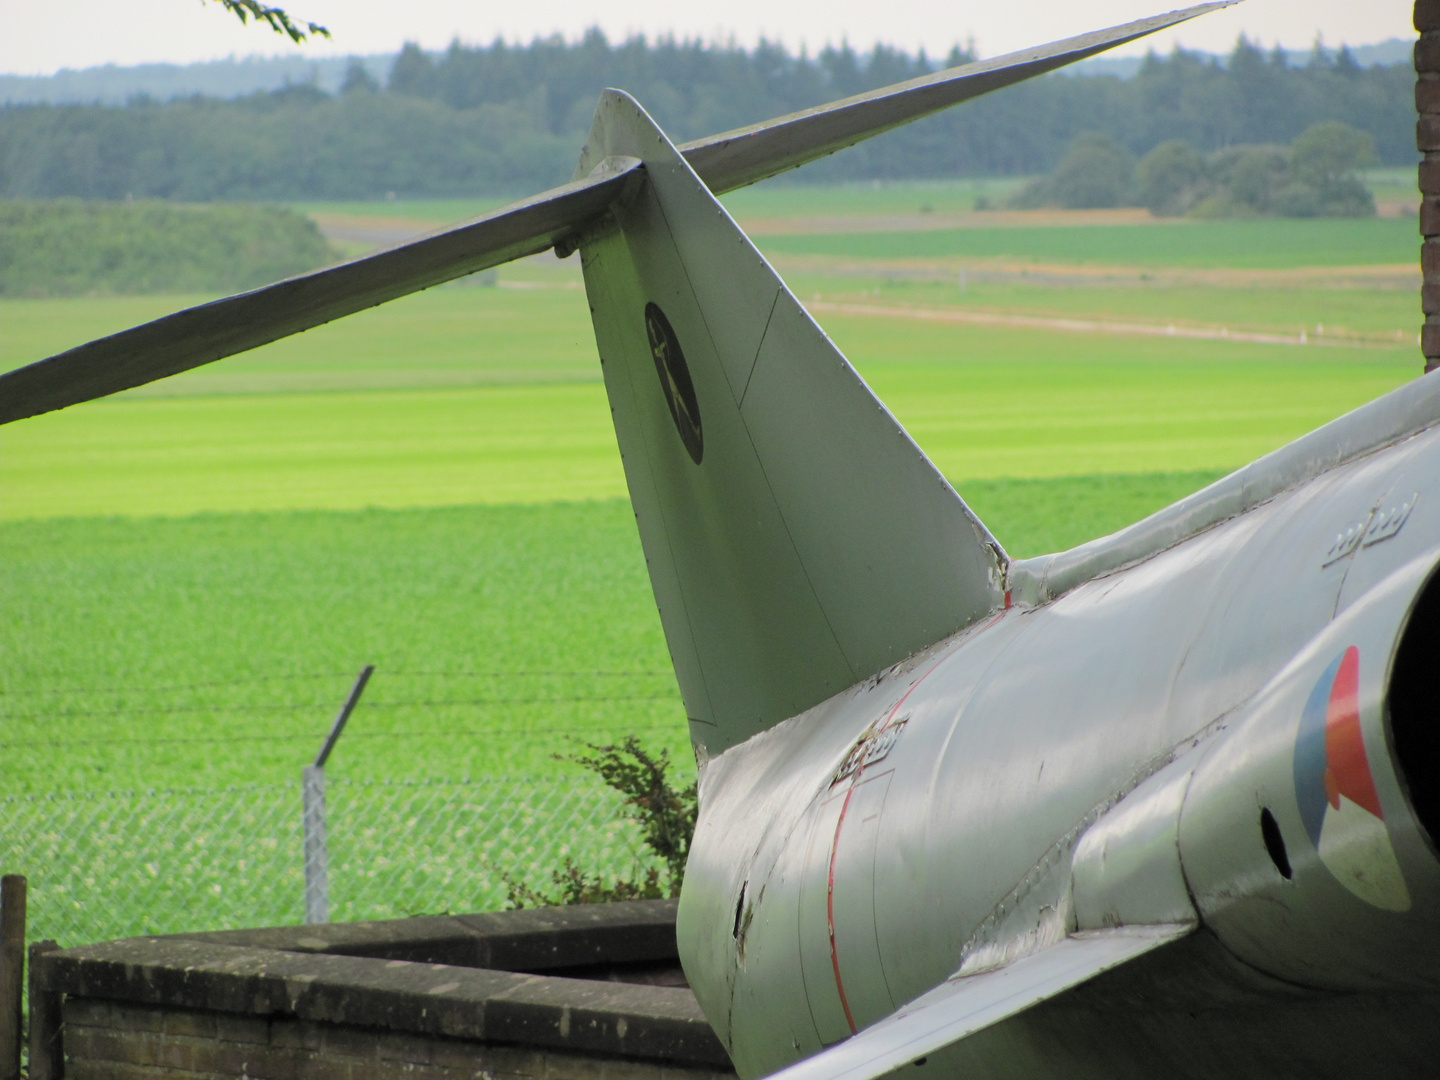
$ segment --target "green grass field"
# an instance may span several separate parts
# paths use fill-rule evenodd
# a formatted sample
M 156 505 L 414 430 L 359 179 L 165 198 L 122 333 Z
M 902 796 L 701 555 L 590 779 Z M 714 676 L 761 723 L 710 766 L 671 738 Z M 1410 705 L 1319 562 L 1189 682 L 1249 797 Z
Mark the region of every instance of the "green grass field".
M 373 661 L 380 671 L 333 764 L 337 778 L 504 775 L 553 771 L 570 734 L 602 739 L 636 730 L 687 761 L 682 711 L 646 580 L 573 261 L 505 268 L 499 288 L 441 288 L 134 392 L 0 429 L 0 712 L 4 718 L 4 791 L 97 790 L 292 779 L 315 749 L 356 669 Z M 1418 374 L 1415 292 L 1380 281 L 1181 284 L 977 281 L 965 289 L 925 277 L 935 233 L 907 233 L 913 245 L 872 264 L 854 254 L 793 256 L 796 292 L 898 313 L 820 313 L 822 325 L 1013 554 L 1062 549 L 1120 527 Z M 1200 237 L 1175 265 L 1296 267 L 1364 264 L 1369 250 L 1377 264 L 1413 260 L 1413 236 L 1401 247 L 1385 222 L 1322 222 L 1261 242 L 1226 224 L 1075 228 L 1126 265 L 1157 236 Z M 204 298 L 151 297 L 0 303 L 0 368 L 13 367 Z M 1318 348 L 919 321 L 908 309 L 1116 319 L 1292 332 L 1321 322 L 1371 339 Z M 1037 262 L 1074 243 L 1016 228 L 1000 247 Z M 842 234 L 778 240 L 866 240 Z
M 12 522 L 0 529 L 0 606 L 8 613 L 0 639 L 6 663 L 0 685 L 5 792 L 125 789 L 289 781 L 313 754 L 361 662 L 377 663 L 377 674 L 334 759 L 331 775 L 351 779 L 547 774 L 573 738 L 608 739 L 635 732 L 687 763 L 684 720 L 626 500 L 442 509 L 199 515 L 179 518 L 66 518 Z M 966 487 L 971 503 L 999 532 L 1034 537 L 1036 550 L 1061 547 L 1121 526 L 1214 479 L 1213 472 L 1067 480 L 979 481 Z
M 1363 170 L 1362 178 L 1377 202 L 1388 201 L 1408 201 L 1413 200 L 1418 203 L 1418 180 L 1415 168 L 1393 167 L 1383 167 Z
M 627 502 L 612 501 L 527 507 L 209 515 L 169 519 L 73 518 L 10 523 L 3 531 L 5 787 L 94 788 L 289 781 L 313 754 L 362 662 L 380 668 L 335 760 L 335 776 L 376 778 L 548 772 L 569 734 L 608 738 L 635 729 L 678 750 L 687 736 Z
M 589 870 L 635 875 L 610 802 L 597 806 L 591 777 L 573 785 L 552 755 L 574 751 L 572 739 L 603 740 L 635 733 L 690 772 L 683 717 L 625 500 L 605 502 L 415 510 L 38 519 L 0 525 L 0 650 L 7 659 L 0 681 L 5 796 L 60 794 L 60 798 L 9 802 L 8 865 L 31 874 L 31 937 L 51 936 L 67 944 L 133 934 L 300 921 L 302 888 L 293 792 L 251 786 L 296 781 L 299 767 L 311 759 L 362 658 L 380 666 L 330 765 L 332 918 L 379 918 L 505 906 L 501 870 L 544 885 L 560 846 Z M 1207 474 L 974 483 L 965 493 L 991 523 L 1054 546 L 1122 524 L 1205 482 Z M 367 780 L 465 778 L 483 781 L 471 788 L 366 788 Z M 73 794 L 143 792 L 94 802 Z
M 434 290 L 123 396 L 23 422 L 0 432 L 0 518 L 498 504 L 617 498 L 625 493 L 581 292 L 561 289 L 454 289 Z M 1395 386 L 1413 370 L 1412 345 L 1302 349 L 1241 343 L 1069 334 L 1046 330 L 943 325 L 900 318 L 837 314 L 821 318 L 837 342 L 952 481 L 1136 472 L 1228 470 Z M 9 365 L 67 345 L 63 301 L 35 301 L 2 306 Z M 158 304 L 148 299 L 96 305 L 111 322 L 86 321 L 84 335 L 151 315 Z M 1273 291 L 1256 322 L 1292 318 L 1287 294 Z M 933 299 L 929 286 L 896 287 L 886 299 Z M 1134 293 L 1107 290 L 1118 301 Z
M 967 212 L 974 209 L 978 197 L 994 202 L 1002 200 L 1025 183 L 1025 178 L 983 178 L 956 180 L 863 182 L 851 184 L 819 185 L 796 184 L 789 176 L 744 188 L 723 196 L 722 201 L 733 216 L 755 218 L 782 218 L 800 215 L 828 215 Z M 291 203 L 286 205 L 307 214 L 346 215 L 400 219 L 441 224 L 478 216 L 510 203 L 510 198 L 482 199 L 399 200 Z M 1395 182 L 1391 172 L 1377 172 L 1377 181 L 1388 186 Z
M 962 257 L 982 259 L 1022 259 L 1040 263 L 1111 264 L 1127 266 L 1250 269 L 1408 264 L 1417 260 L 1418 239 L 1414 220 L 1373 218 L 1319 222 L 1275 219 L 1202 222 L 1160 222 L 1144 225 L 1104 225 L 947 229 L 919 232 L 840 232 L 768 236 L 761 245 L 767 253 L 889 258 L 904 257 Z
M 1285 281 L 1256 280 L 1248 287 L 1205 287 L 1129 279 L 1107 279 L 1091 284 L 1073 281 L 1057 287 L 1027 283 L 1025 275 L 1005 274 L 990 280 L 969 271 L 963 292 L 954 273 L 940 272 L 928 264 L 913 281 L 897 281 L 877 273 L 866 275 L 863 266 L 842 280 L 810 270 L 819 259 L 779 260 L 789 282 L 802 298 L 880 305 L 897 304 L 1028 315 L 1219 328 L 1236 331 L 1318 336 L 1385 344 L 1411 347 L 1416 343 L 1415 297 L 1420 276 L 1387 278 L 1374 289 L 1345 289 Z
M 973 211 L 979 197 L 996 207 L 1025 184 L 1029 177 L 971 178 L 949 180 L 879 181 L 818 185 L 796 183 L 790 174 L 737 190 L 720 199 L 734 217 L 745 219 L 866 215 L 871 216 L 924 213 L 949 214 Z M 287 204 L 304 213 L 394 218 L 442 224 L 478 216 L 514 201 L 503 198 L 480 199 L 382 200 L 339 202 L 307 202 Z M 1362 177 L 1378 201 L 1417 197 L 1416 171 L 1412 168 L 1371 168 Z

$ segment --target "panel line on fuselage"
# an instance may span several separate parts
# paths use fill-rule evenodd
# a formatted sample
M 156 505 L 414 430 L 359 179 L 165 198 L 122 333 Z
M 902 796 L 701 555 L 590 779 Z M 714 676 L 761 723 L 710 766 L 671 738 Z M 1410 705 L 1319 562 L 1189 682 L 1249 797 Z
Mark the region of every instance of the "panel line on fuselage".
M 837 821 L 828 857 L 826 898 L 826 924 L 828 933 L 830 958 L 836 987 L 847 1024 L 853 1035 L 858 1029 L 853 1017 L 844 986 L 838 954 L 834 918 L 834 892 L 835 868 L 841 833 L 853 794 L 862 781 L 868 763 L 862 757 L 854 768 Z M 936 660 L 906 691 L 894 705 L 879 726 L 861 737 L 861 742 L 867 738 L 880 739 L 895 725 L 896 718 L 905 702 L 926 679 L 943 664 L 952 648 Z M 994 616 L 981 629 L 987 628 L 1003 617 L 1003 611 Z

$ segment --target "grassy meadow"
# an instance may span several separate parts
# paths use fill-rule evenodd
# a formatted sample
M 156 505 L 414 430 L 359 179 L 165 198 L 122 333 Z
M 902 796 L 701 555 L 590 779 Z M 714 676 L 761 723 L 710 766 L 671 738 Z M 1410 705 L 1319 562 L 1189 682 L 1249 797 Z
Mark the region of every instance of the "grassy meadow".
M 1295 219 L 1200 221 L 1159 221 L 1144 224 L 1084 225 L 1053 224 L 1006 227 L 978 227 L 895 232 L 835 232 L 771 236 L 763 246 L 772 253 L 882 258 L 955 256 L 986 259 L 1021 259 L 1040 263 L 1091 264 L 1245 270 L 1407 264 L 1418 260 L 1418 239 L 1414 219 L 1374 218 L 1314 221 Z
M 939 214 L 974 211 L 978 199 L 998 203 L 1024 184 L 1024 178 L 982 178 L 952 181 L 866 182 L 817 186 L 796 185 L 787 176 L 778 180 L 743 188 L 724 196 L 722 200 L 730 213 L 740 219 L 791 218 L 826 214 L 847 216 L 931 212 Z M 333 216 L 414 221 L 433 227 L 485 214 L 513 201 L 502 198 L 306 202 L 289 204 L 293 209 L 316 216 Z M 1376 171 L 1381 183 L 1395 183 L 1392 175 Z
M 338 778 L 535 774 L 553 770 L 568 738 L 641 734 L 689 767 L 682 714 L 627 501 L 575 260 L 533 259 L 502 269 L 498 288 L 446 286 L 139 390 L 0 429 L 0 647 L 1 782 L 6 793 L 290 780 L 313 754 L 358 667 L 372 661 L 379 670 L 330 767 Z M 959 184 L 928 189 L 763 189 L 731 199 L 737 218 L 799 225 L 757 230 L 760 245 L 873 387 L 1014 554 L 1039 555 L 1115 530 L 1418 374 L 1415 238 L 1411 221 L 1039 225 L 1022 222 L 955 230 L 946 216 L 971 213 L 980 186 Z M 205 298 L 199 296 L 0 301 L 0 367 L 10 368 Z M 427 225 L 480 211 L 459 203 L 309 207 L 316 215 L 390 216 Z M 876 229 L 876 213 L 909 214 L 900 230 Z

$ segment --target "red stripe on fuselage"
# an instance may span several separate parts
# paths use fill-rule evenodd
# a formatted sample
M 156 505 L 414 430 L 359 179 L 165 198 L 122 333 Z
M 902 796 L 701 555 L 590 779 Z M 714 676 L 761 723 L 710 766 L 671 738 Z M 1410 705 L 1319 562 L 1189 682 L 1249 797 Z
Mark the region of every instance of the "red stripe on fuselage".
M 858 1030 L 852 1015 L 844 988 L 839 966 L 834 923 L 834 908 L 833 901 L 835 864 L 840 833 L 850 801 L 855 789 L 855 784 L 853 780 L 851 786 L 847 791 L 838 818 L 830 852 L 827 881 L 827 926 L 834 979 L 846 1021 L 853 1035 Z M 863 769 L 856 769 L 856 779 Z
M 860 763 L 854 772 L 838 817 L 829 855 L 827 878 L 827 926 L 830 954 L 836 987 L 847 1024 L 853 1035 L 858 1030 L 850 1009 L 841 974 L 836 943 L 833 900 L 835 867 L 841 830 L 851 798 L 861 779 L 865 766 Z M 936 670 L 961 643 L 957 644 L 931 666 L 906 692 L 895 704 L 876 733 L 877 737 L 887 729 L 904 703 L 926 678 Z M 987 629 L 1003 618 L 1004 611 L 997 613 L 982 630 Z

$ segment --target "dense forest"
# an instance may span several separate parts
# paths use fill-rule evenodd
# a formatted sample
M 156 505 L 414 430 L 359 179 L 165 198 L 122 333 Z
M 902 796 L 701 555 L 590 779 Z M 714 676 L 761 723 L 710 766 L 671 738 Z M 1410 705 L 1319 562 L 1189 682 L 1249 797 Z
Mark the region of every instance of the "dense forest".
M 14 105 L 0 108 L 0 197 L 156 198 L 186 201 L 501 194 L 527 191 L 568 180 L 600 88 L 616 85 L 632 92 L 676 141 L 708 135 L 966 61 L 958 48 L 940 62 L 879 45 L 864 55 L 842 46 L 809 56 L 764 43 L 754 49 L 640 38 L 613 45 L 596 30 L 580 41 L 538 40 L 527 46 L 453 47 L 436 56 L 407 45 L 382 88 L 359 64 L 336 95 L 305 84 L 231 100 L 197 97 L 165 102 L 136 99 L 125 105 Z M 1203 153 L 1254 144 L 1286 144 L 1319 121 L 1340 121 L 1370 135 L 1381 163 L 1413 163 L 1413 70 L 1406 64 L 1361 68 L 1347 50 L 1316 50 L 1303 66 L 1292 66 L 1282 52 L 1265 53 L 1242 40 L 1224 63 L 1185 52 L 1147 58 L 1134 78 L 1049 76 L 1004 90 L 811 165 L 796 176 L 807 181 L 1036 174 L 1052 170 L 1078 132 L 1100 132 L 1139 158 L 1163 142 L 1180 139 Z

